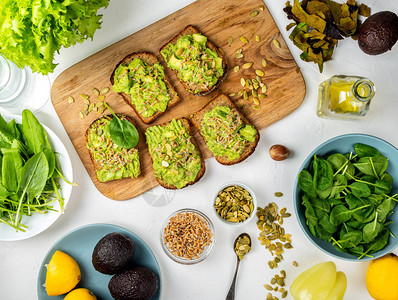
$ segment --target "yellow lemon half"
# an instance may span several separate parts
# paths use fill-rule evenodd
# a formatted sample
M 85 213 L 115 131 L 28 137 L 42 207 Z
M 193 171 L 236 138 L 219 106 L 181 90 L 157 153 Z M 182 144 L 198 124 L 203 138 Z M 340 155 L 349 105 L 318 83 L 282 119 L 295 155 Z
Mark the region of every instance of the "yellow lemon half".
M 379 300 L 394 300 L 398 299 L 398 257 L 393 254 L 389 254 L 378 259 L 371 261 L 367 269 L 366 278 L 366 285 L 369 293 L 374 299 Z
M 81 278 L 81 274 L 80 269 L 76 261 L 72 257 L 65 253 L 57 250 L 52 257 L 49 263 L 47 268 L 46 279 L 46 288 L 48 296 L 55 296 L 64 294 L 72 290 L 79 282 Z
M 85 288 L 78 288 L 68 293 L 64 300 L 97 300 L 97 297 L 89 290 Z

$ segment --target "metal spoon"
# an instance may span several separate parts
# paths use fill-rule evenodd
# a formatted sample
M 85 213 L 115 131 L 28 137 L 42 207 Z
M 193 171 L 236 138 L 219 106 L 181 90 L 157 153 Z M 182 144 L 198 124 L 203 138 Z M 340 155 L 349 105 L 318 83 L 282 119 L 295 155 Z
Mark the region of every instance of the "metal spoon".
M 234 275 L 230 288 L 226 297 L 226 300 L 234 300 L 235 298 L 235 287 L 238 269 L 240 264 L 241 259 L 239 259 L 239 257 L 236 253 L 237 257 L 237 262 L 235 271 Z M 244 236 L 248 237 L 249 241 L 249 245 L 251 248 L 251 239 L 248 233 L 242 233 L 235 239 L 234 246 L 234 251 L 236 254 L 235 250 L 238 239 Z

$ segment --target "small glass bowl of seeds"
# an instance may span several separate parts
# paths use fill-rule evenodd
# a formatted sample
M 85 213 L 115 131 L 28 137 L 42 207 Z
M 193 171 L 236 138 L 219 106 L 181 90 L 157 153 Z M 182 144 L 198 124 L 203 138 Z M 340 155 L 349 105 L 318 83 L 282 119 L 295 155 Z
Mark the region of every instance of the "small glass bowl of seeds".
M 185 208 L 178 210 L 170 215 L 165 221 L 160 232 L 161 245 L 166 254 L 173 260 L 179 263 L 189 265 L 199 263 L 208 257 L 214 246 L 215 242 L 215 232 L 214 227 L 210 219 L 204 214 L 198 210 Z
M 248 186 L 242 182 L 232 181 L 224 184 L 217 191 L 212 202 L 214 211 L 217 217 L 225 224 L 236 226 L 240 226 L 250 222 L 256 213 L 257 205 L 257 200 L 254 191 Z

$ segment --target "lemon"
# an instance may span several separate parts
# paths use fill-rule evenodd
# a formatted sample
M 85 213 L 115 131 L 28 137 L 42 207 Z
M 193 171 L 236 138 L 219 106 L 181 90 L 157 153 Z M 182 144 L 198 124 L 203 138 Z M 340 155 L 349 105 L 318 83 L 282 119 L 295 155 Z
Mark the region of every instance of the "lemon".
M 78 288 L 68 293 L 64 300 L 97 300 L 97 297 L 89 290 L 85 288 Z
M 65 253 L 57 250 L 52 257 L 49 263 L 47 268 L 46 279 L 46 288 L 48 296 L 55 296 L 64 294 L 72 290 L 79 282 L 81 278 L 81 274 L 80 269 L 76 261 L 72 257 Z
M 393 254 L 389 254 L 378 259 L 371 261 L 368 267 L 366 275 L 366 285 L 369 293 L 374 299 L 379 300 L 394 300 L 398 299 L 398 257 Z

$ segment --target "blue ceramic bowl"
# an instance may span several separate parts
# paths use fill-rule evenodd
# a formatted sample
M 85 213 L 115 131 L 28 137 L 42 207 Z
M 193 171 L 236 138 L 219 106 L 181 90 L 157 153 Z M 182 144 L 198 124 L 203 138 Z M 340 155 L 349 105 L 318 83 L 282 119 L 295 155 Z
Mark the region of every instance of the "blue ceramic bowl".
M 98 300 L 112 299 L 111 295 L 108 288 L 108 284 L 112 276 L 101 273 L 95 270 L 92 264 L 92 254 L 95 246 L 101 238 L 110 233 L 118 232 L 133 240 L 135 244 L 135 252 L 133 260 L 137 265 L 143 266 L 148 268 L 155 273 L 159 280 L 159 287 L 156 293 L 150 300 L 159 300 L 161 297 L 161 291 L 162 285 L 160 269 L 156 257 L 144 241 L 136 234 L 124 228 L 115 225 L 107 224 L 90 224 L 75 229 L 65 235 L 56 242 L 51 248 L 43 260 L 39 270 L 37 282 L 37 292 L 38 300 L 60 300 L 65 298 L 66 294 L 59 296 L 48 296 L 46 290 L 42 285 L 45 283 L 46 275 L 46 269 L 45 265 L 48 264 L 56 250 L 62 251 L 73 257 L 77 262 L 81 271 L 81 280 L 76 288 L 86 288 L 92 291 L 96 296 Z
M 298 174 L 304 169 L 308 169 L 311 161 L 314 155 L 321 156 L 337 153 L 348 153 L 354 150 L 354 144 L 359 143 L 369 145 L 376 148 L 385 156 L 389 159 L 389 164 L 386 171 L 393 177 L 394 181 L 391 195 L 398 193 L 398 151 L 394 146 L 379 138 L 370 135 L 360 134 L 348 134 L 335 137 L 323 143 L 310 153 L 300 168 Z M 366 256 L 358 260 L 358 257 L 347 253 L 338 252 L 332 244 L 317 238 L 312 235 L 306 223 L 305 212 L 305 207 L 302 203 L 302 193 L 296 176 L 294 191 L 294 205 L 297 218 L 300 226 L 309 240 L 317 247 L 324 252 L 336 258 L 350 261 L 362 261 L 371 260 L 375 258 L 383 256 L 398 247 L 398 219 L 397 204 L 394 209 L 394 213 L 388 219 L 394 222 L 387 227 L 396 237 L 390 236 L 388 243 L 383 249 L 369 255 L 373 257 Z

